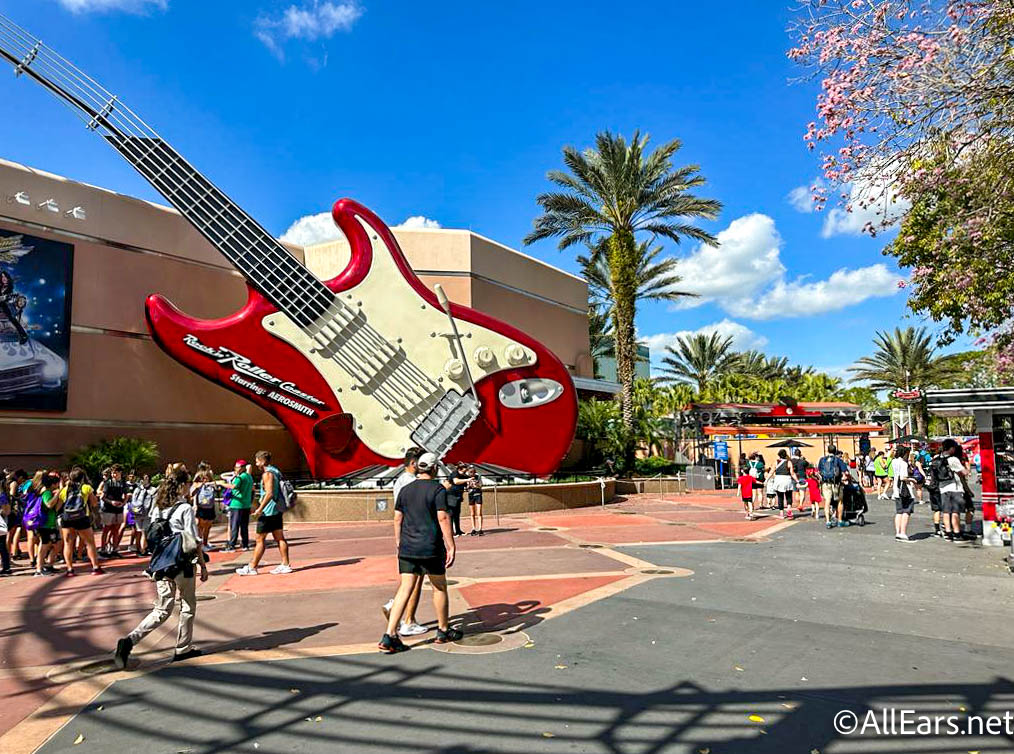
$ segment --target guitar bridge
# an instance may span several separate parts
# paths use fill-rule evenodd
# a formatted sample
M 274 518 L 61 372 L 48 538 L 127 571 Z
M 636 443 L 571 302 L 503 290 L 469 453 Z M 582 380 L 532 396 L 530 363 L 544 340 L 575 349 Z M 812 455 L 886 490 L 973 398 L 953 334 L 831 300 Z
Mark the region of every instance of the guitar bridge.
M 452 447 L 479 415 L 479 406 L 470 392 L 463 395 L 454 390 L 449 390 L 431 410 L 411 435 L 411 439 L 414 443 L 441 458 Z

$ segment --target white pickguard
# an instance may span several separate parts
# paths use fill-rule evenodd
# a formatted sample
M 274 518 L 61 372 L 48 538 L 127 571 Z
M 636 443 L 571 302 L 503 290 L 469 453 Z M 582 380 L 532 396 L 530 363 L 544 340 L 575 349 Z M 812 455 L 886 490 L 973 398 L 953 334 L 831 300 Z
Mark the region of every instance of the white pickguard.
M 402 275 L 387 245 L 361 218 L 357 218 L 364 228 L 372 244 L 373 258 L 369 272 L 357 286 L 337 294 L 345 305 L 364 316 L 367 323 L 442 389 L 437 397 L 452 388 L 463 394 L 471 391 L 461 363 L 454 364 L 461 357 L 446 314 L 422 299 Z M 413 444 L 410 437 L 416 426 L 412 418 L 398 419 L 368 390 L 364 390 L 336 360 L 323 354 L 318 344 L 296 323 L 285 314 L 275 313 L 264 318 L 263 325 L 267 331 L 293 346 L 312 362 L 331 387 L 345 411 L 354 417 L 357 437 L 378 455 L 393 459 L 403 457 L 406 448 Z M 462 320 L 456 320 L 468 365 L 475 382 L 504 369 L 534 365 L 537 357 L 534 351 L 496 332 Z M 418 401 L 415 416 L 426 415 L 432 403 Z

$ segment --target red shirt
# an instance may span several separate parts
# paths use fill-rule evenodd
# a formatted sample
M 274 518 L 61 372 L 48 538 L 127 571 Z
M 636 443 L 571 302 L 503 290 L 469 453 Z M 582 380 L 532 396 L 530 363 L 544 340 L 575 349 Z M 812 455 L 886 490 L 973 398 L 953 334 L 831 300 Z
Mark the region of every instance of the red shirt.
M 754 477 L 747 474 L 743 474 L 737 479 L 737 483 L 740 489 L 742 497 L 746 498 L 748 497 L 752 497 L 752 493 L 755 481 Z

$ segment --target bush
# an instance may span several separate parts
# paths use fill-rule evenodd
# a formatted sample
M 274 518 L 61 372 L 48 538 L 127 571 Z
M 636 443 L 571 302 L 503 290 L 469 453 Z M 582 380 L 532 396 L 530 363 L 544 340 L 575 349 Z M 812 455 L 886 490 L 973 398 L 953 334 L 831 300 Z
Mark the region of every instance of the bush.
M 673 474 L 683 469 L 681 465 L 677 465 L 673 460 L 658 456 L 650 456 L 642 458 L 635 459 L 635 474 L 638 476 L 655 476 L 661 474 Z
M 160 455 L 157 443 L 153 441 L 129 437 L 116 437 L 83 447 L 69 457 L 69 461 L 72 466 L 80 466 L 85 469 L 91 481 L 97 484 L 101 477 L 102 469 L 114 464 L 120 464 L 127 471 L 134 470 L 141 473 L 155 469 L 159 462 Z

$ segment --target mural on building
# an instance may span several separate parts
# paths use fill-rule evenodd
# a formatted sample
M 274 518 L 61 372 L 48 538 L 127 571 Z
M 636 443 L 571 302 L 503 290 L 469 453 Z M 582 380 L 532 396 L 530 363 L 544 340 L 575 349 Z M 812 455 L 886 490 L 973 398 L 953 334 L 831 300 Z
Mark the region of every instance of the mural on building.
M 66 411 L 68 366 L 70 342 L 70 294 L 74 249 L 72 245 L 16 233 L 0 229 L 0 409 Z

